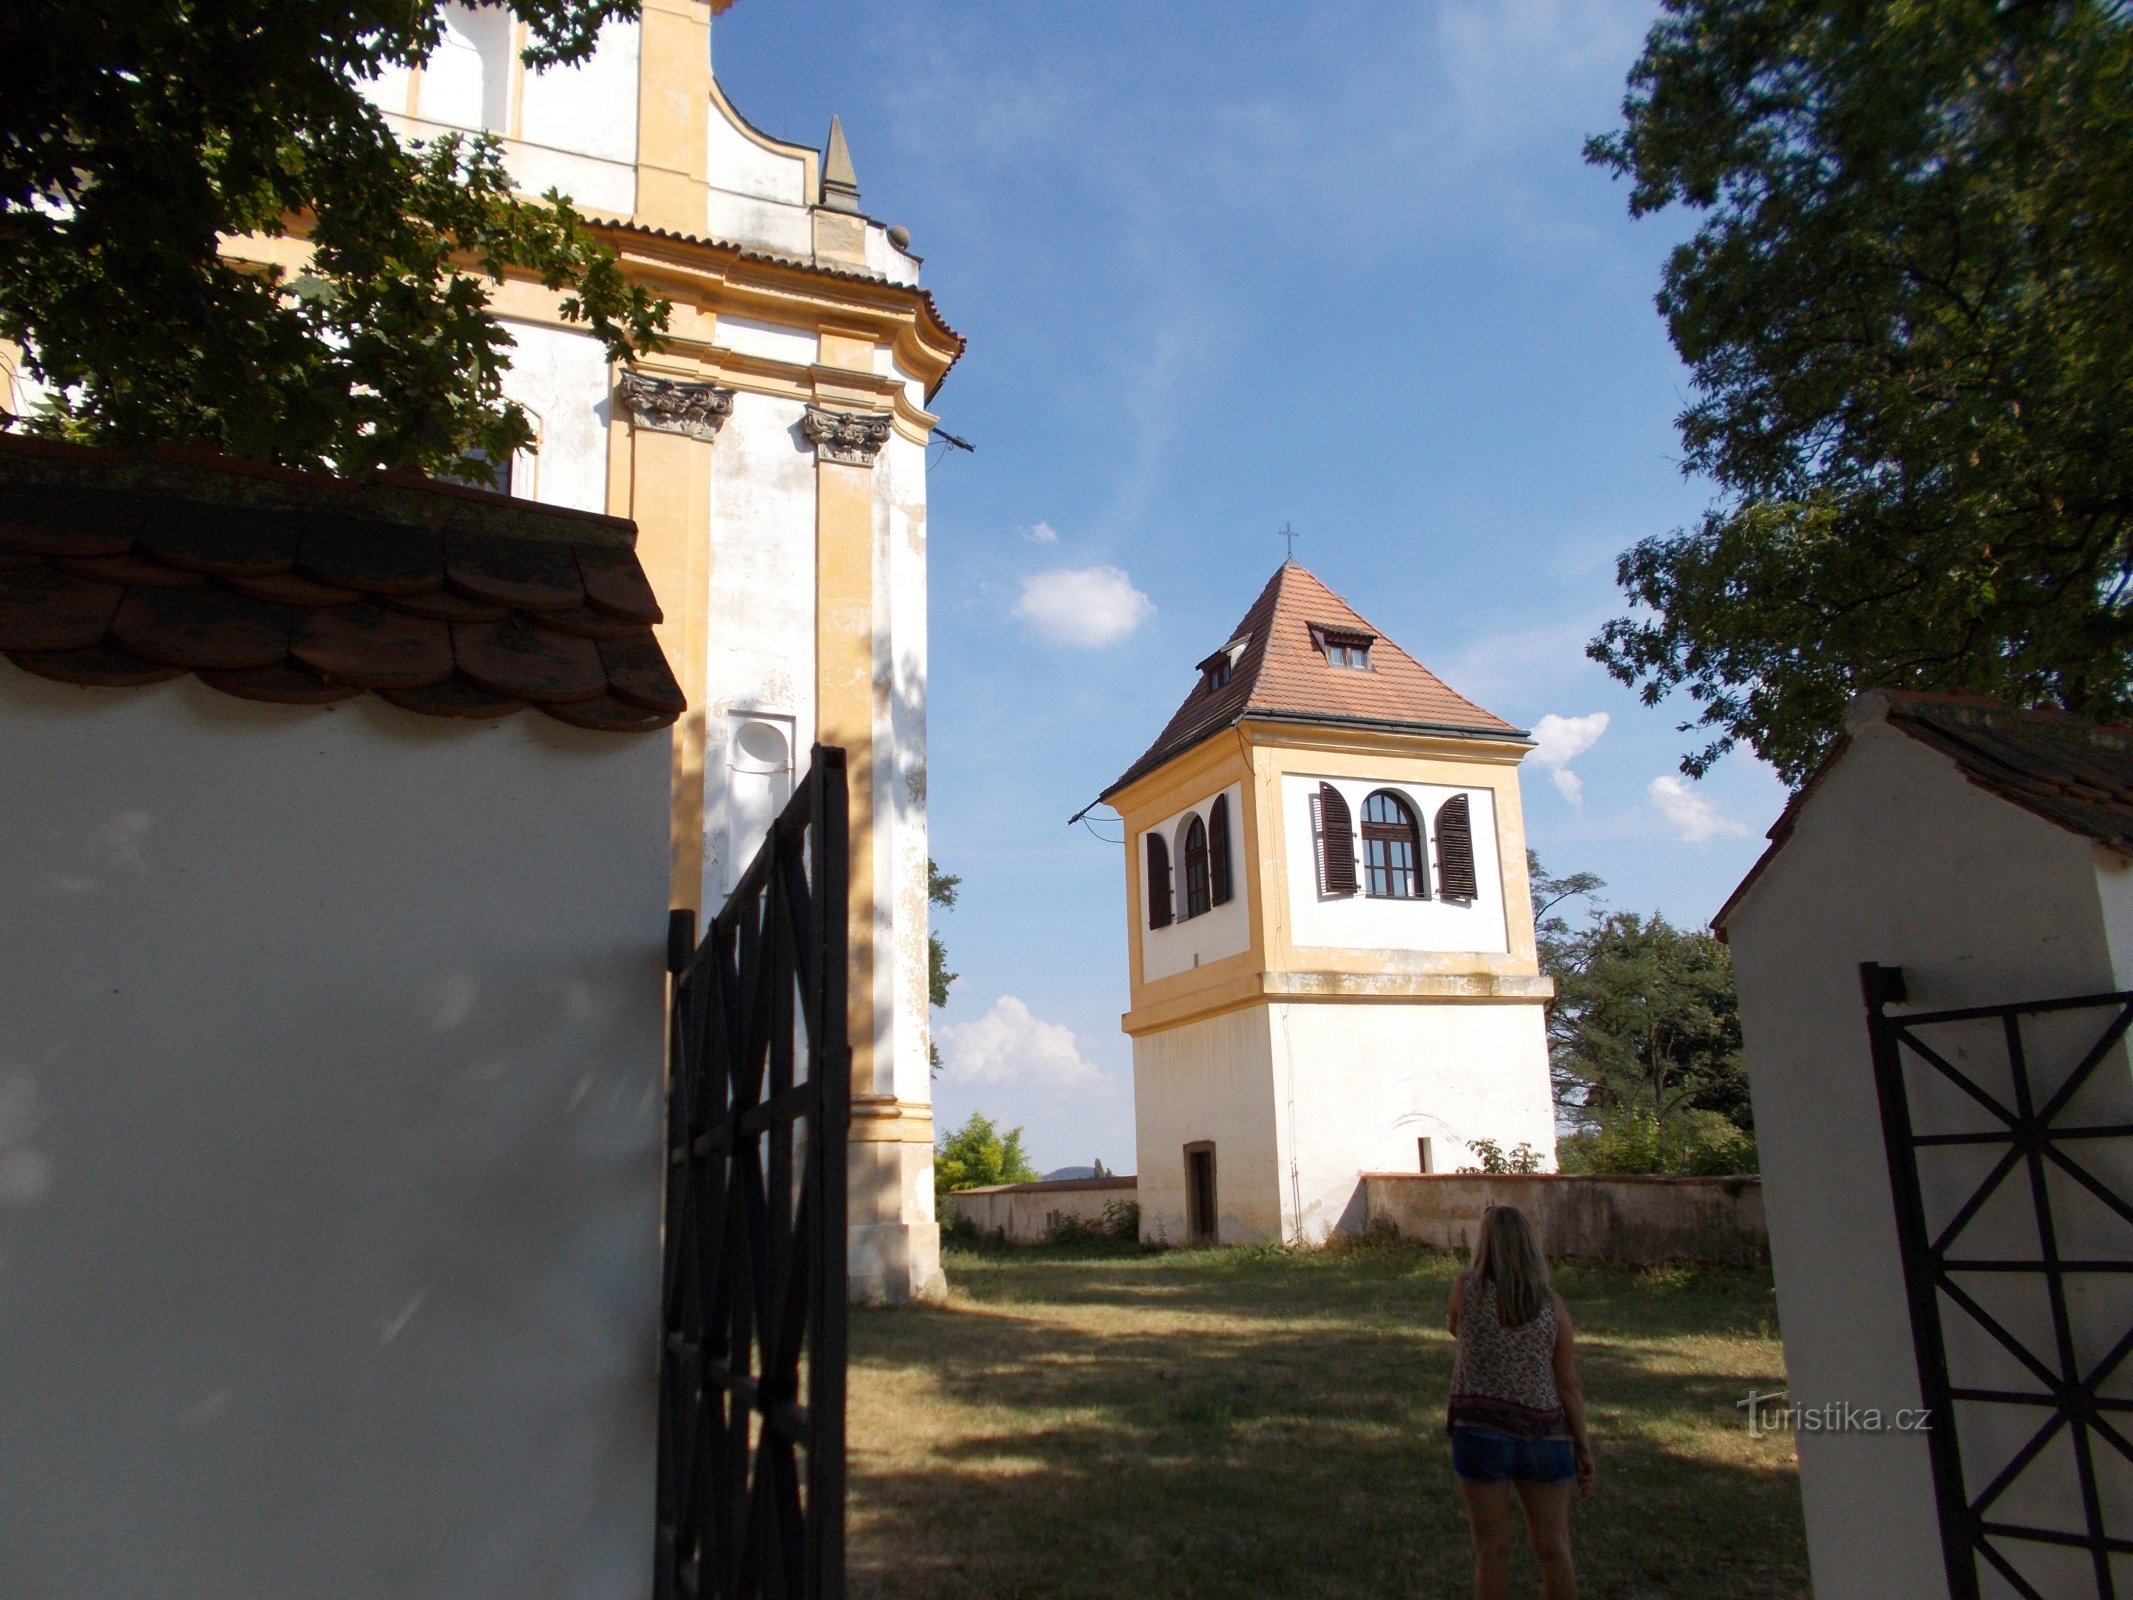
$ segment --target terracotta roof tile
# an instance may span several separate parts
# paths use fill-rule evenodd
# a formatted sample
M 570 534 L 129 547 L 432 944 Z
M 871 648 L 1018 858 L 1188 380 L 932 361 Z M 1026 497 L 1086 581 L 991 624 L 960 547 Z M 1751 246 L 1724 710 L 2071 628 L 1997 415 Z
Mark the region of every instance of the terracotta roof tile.
M 101 642 L 125 592 L 120 586 L 77 578 L 51 566 L 41 565 L 0 574 L 0 651 L 43 651 L 81 648 Z
M 544 704 L 594 699 L 608 692 L 608 676 L 596 641 L 533 627 L 515 617 L 500 622 L 450 624 L 459 675 L 472 685 L 498 695 Z
M 296 570 L 322 583 L 376 594 L 405 594 L 437 589 L 444 583 L 443 542 L 437 534 L 425 530 L 369 527 L 344 521 L 305 532 L 296 557 Z
M 1295 719 L 1523 739 L 1524 731 L 1461 696 L 1373 626 L 1313 574 L 1292 561 L 1280 567 L 1229 638 L 1241 642 L 1228 683 L 1211 688 L 1203 676 L 1145 754 L 1103 792 L 1108 795 L 1216 733 L 1246 719 Z M 1367 669 L 1334 667 L 1314 637 L 1313 627 L 1371 640 Z
M 388 609 L 367 600 L 343 607 L 321 608 L 303 612 L 290 638 L 288 653 L 291 659 L 319 674 L 365 689 L 406 689 L 441 683 L 452 677 L 455 663 L 449 624 Z
M 184 676 L 187 668 L 148 661 L 102 642 L 78 649 L 51 651 L 10 651 L 7 658 L 26 671 L 61 682 L 98 687 L 140 687 Z
M 514 609 L 533 611 L 567 610 L 585 604 L 585 593 L 574 554 L 566 544 L 541 544 L 534 541 L 466 537 L 451 540 L 446 551 L 446 576 L 451 587 L 465 596 Z
M 176 507 L 177 514 L 146 521 L 137 536 L 135 549 L 172 568 L 221 576 L 261 577 L 289 572 L 294 566 L 299 532 L 289 518 L 261 510 L 225 507 Z
M 406 710 L 450 718 L 496 718 L 531 705 L 580 726 L 618 732 L 649 732 L 671 724 L 686 702 L 649 628 L 660 612 L 630 546 L 635 533 L 626 522 L 388 474 L 358 483 L 167 450 L 144 456 L 0 436 L 0 652 L 23 670 L 62 682 L 108 687 L 141 686 L 194 672 L 211 687 L 244 698 L 289 705 L 325 704 L 369 691 Z

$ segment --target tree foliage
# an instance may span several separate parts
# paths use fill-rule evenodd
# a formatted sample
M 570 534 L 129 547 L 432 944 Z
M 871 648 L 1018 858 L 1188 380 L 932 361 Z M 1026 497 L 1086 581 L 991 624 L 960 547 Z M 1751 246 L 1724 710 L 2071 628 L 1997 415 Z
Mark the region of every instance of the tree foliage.
M 1679 423 L 1687 470 L 1712 476 L 1722 495 L 1697 526 L 1646 539 L 1620 557 L 1619 581 L 1637 610 L 1606 625 L 1590 652 L 1650 703 L 1686 689 L 1708 741 L 1682 761 L 1695 774 L 1743 740 L 1797 784 L 1827 749 L 1848 696 L 1871 685 L 1963 691 L 2123 720 L 2133 698 L 2133 3 L 2116 0 L 1667 0 L 1629 79 L 1623 128 L 1587 144 L 1588 158 L 1631 180 L 1632 215 L 1684 204 L 1702 221 L 1669 258 L 1658 302 L 1694 387 Z
M 1557 987 L 1546 1016 L 1551 1066 L 1558 1112 L 1577 1125 L 1577 1132 L 1558 1143 L 1564 1170 L 1636 1172 L 1753 1171 L 1752 1120 L 1730 953 L 1709 931 L 1676 930 L 1664 916 L 1611 911 L 1594 901 L 1584 921 L 1574 925 L 1557 909 L 1574 897 L 1592 898 L 1603 884 L 1590 873 L 1555 879 L 1530 855 L 1541 966 Z
M 347 472 L 394 466 L 479 476 L 533 439 L 528 417 L 500 393 L 512 339 L 486 312 L 486 286 L 515 271 L 564 292 L 562 315 L 584 323 L 618 359 L 657 338 L 667 306 L 624 279 L 613 256 L 556 191 L 537 201 L 513 194 L 496 139 L 453 135 L 404 146 L 359 87 L 390 67 L 420 65 L 442 40 L 441 7 L 432 0 L 150 0 L 53 0 L 0 9 L 0 54 L 9 62 L 9 88 L 0 98 L 0 336 L 24 346 L 27 368 L 60 396 L 32 425 L 67 436 L 111 443 L 194 442 L 248 458 Z M 471 0 L 510 11 L 527 26 L 526 62 L 538 66 L 584 59 L 604 22 L 636 15 L 639 0 Z M 230 248 L 245 236 L 306 240 L 309 263 L 294 277 Z
M 1035 1181 L 1039 1176 L 1022 1148 L 1023 1129 L 1018 1127 L 1002 1135 L 990 1118 L 974 1111 L 960 1129 L 943 1137 L 935 1150 L 934 1169 L 937 1195 L 982 1186 Z
M 932 1008 L 944 1007 L 948 1000 L 950 987 L 960 975 L 948 970 L 945 946 L 938 933 L 929 931 L 929 997 Z M 929 905 L 945 909 L 953 908 L 957 901 L 960 877 L 944 874 L 929 857 L 927 864 Z

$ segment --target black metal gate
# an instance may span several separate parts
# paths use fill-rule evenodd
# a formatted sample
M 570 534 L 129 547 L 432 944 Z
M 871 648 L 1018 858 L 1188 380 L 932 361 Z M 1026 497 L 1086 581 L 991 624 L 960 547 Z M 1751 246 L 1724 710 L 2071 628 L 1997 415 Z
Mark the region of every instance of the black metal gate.
M 808 773 L 700 944 L 693 946 L 694 913 L 672 913 L 668 961 L 672 975 L 655 1588 L 656 1600 L 837 1600 L 843 1593 L 846 1320 L 846 1152 L 850 1068 L 846 1016 L 848 825 L 845 751 L 817 745 Z
M 1890 1013 L 1906 997 L 1902 969 L 1869 963 L 1861 966 L 1891 1182 L 1950 1591 L 1956 1600 L 2009 1591 L 2032 1600 L 2132 1591 L 2124 1558 L 2133 1555 L 2125 1511 L 2133 1454 L 2133 1400 L 2124 1366 L 2133 1345 L 2127 1274 L 2133 1273 L 2133 1209 L 2123 1177 L 2095 1170 L 2102 1159 L 2123 1174 L 2133 1126 L 2126 1118 L 2124 1041 L 2133 1018 L 2133 992 L 1932 1012 Z M 1963 1253 L 1963 1238 L 1992 1206 L 1992 1234 L 2003 1241 L 2027 1215 L 2021 1249 Z M 2087 1090 L 2109 1120 L 2085 1122 L 2074 1106 Z M 1980 1588 L 1985 1573 L 1997 1574 L 2008 1590 Z

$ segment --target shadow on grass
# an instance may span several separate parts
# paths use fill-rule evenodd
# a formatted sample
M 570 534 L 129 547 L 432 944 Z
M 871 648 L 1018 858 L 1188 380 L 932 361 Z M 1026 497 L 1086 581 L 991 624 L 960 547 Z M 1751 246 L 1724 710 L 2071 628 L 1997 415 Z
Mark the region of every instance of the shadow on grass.
M 1441 1322 L 1454 1260 L 1415 1251 L 1130 1253 L 1081 1249 L 952 1258 L 959 1299 L 951 1308 L 860 1312 L 853 1323 L 852 1593 L 879 1597 L 1220 1596 L 1462 1595 L 1471 1592 L 1466 1540 L 1441 1422 L 1453 1348 Z M 1588 1341 L 1582 1360 L 1602 1469 L 1597 1495 L 1578 1512 L 1579 1559 L 1588 1595 L 1790 1597 L 1808 1592 L 1790 1448 L 1748 1439 L 1733 1403 L 1750 1385 L 1776 1382 L 1782 1364 L 1767 1324 L 1768 1279 L 1737 1273 L 1664 1280 L 1571 1265 L 1561 1283 Z

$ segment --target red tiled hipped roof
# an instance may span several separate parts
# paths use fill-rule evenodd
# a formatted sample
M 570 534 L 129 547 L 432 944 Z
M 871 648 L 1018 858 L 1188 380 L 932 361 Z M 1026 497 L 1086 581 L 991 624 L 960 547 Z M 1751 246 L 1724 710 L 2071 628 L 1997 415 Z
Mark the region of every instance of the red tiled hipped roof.
M 1230 636 L 1244 641 L 1227 683 L 1211 688 L 1203 676 L 1145 754 L 1103 792 L 1106 797 L 1215 733 L 1247 718 L 1293 719 L 1521 739 L 1525 731 L 1464 698 L 1378 630 L 1308 570 L 1292 561 L 1282 564 Z M 1313 630 L 1372 639 L 1367 670 L 1332 666 L 1314 637 Z
M 671 725 L 686 704 L 650 629 L 661 613 L 636 558 L 628 521 L 545 507 L 403 475 L 356 482 L 171 450 L 144 456 L 0 436 L 0 652 L 22 670 L 63 682 L 110 687 L 144 685 L 192 673 L 216 689 L 242 698 L 295 705 L 325 704 L 369 692 L 412 712 L 455 718 L 496 718 L 530 706 L 571 725 L 638 733 Z
M 1846 718 L 1848 730 L 1879 720 L 1949 757 L 1968 782 L 2067 831 L 2133 857 L 2133 728 L 2095 723 L 2052 708 L 2020 709 L 1961 693 L 1936 694 L 1895 690 L 1870 690 L 1855 700 Z M 1795 794 L 1767 835 L 1771 843 L 1711 921 L 1723 934 L 1723 924 L 1793 834 L 1802 807 L 1849 748 L 1853 735 L 1849 730 Z

